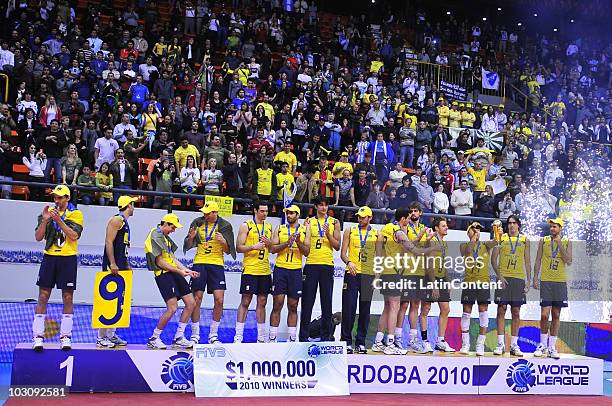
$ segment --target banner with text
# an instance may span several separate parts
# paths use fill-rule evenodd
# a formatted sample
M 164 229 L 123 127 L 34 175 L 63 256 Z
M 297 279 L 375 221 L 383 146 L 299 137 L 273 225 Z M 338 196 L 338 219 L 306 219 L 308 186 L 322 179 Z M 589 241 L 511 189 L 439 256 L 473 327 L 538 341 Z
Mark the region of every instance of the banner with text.
M 462 101 L 467 99 L 467 91 L 465 87 L 451 82 L 443 81 L 445 80 L 440 80 L 440 88 L 439 90 L 445 94 L 449 100 L 460 100 Z
M 196 345 L 194 351 L 194 384 L 197 397 L 304 396 L 332 396 L 349 395 L 349 388 L 347 376 L 347 355 L 345 342 L 288 343 L 266 343 L 210 345 Z

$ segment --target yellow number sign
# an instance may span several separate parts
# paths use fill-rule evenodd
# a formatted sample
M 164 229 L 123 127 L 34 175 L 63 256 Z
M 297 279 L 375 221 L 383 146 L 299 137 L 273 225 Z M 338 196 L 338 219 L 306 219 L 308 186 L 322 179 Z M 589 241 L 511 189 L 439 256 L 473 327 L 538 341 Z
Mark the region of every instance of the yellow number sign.
M 130 319 L 132 288 L 132 271 L 120 271 L 117 275 L 107 272 L 97 272 L 94 287 L 94 302 L 92 316 L 92 328 L 122 328 L 129 327 Z
M 206 195 L 205 198 L 205 202 L 216 202 L 219 206 L 219 216 L 232 216 L 233 212 L 233 208 L 234 200 L 232 197 L 226 197 Z

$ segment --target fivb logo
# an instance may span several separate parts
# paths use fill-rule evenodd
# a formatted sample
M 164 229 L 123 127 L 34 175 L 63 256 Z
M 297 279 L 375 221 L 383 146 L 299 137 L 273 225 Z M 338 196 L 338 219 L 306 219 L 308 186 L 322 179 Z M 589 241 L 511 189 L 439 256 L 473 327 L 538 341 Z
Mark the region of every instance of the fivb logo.
M 196 358 L 209 358 L 226 357 L 226 350 L 223 348 L 215 346 L 208 346 L 204 347 L 199 347 L 195 349 Z
M 535 386 L 588 386 L 590 369 L 588 365 L 541 364 L 537 365 L 537 373 L 534 364 L 524 359 L 521 359 L 514 363 L 508 368 L 507 373 L 506 383 L 514 392 L 521 393 L 525 393 Z

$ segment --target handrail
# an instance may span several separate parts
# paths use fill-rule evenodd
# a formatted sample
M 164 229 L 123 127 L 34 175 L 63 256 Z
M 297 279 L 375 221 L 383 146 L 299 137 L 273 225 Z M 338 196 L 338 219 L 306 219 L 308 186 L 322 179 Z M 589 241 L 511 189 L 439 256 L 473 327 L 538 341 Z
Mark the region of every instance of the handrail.
M 198 194 L 189 194 L 177 192 L 165 192 L 144 190 L 128 189 L 110 189 L 115 193 L 119 193 L 127 195 L 159 196 L 163 197 L 180 198 L 188 198 L 200 200 L 204 200 L 206 195 Z M 54 188 L 58 184 L 21 181 L 14 181 L 0 179 L 0 185 L 25 186 L 39 188 Z M 447 214 L 427 213 L 423 213 L 422 217 L 443 217 L 449 219 L 487 221 L 493 221 L 495 218 L 472 216 L 463 216 Z M 92 192 L 99 192 L 102 190 L 97 187 L 74 185 L 67 185 L 72 190 L 78 190 Z M 329 205 L 332 210 L 344 210 L 354 212 L 358 211 L 359 207 Z M 396 209 L 372 209 L 373 212 L 379 214 L 387 214 L 394 213 Z M 314 205 L 310 203 L 295 202 L 293 203 L 301 208 L 314 208 Z M 240 203 L 252 203 L 253 199 L 233 197 L 234 201 Z M 170 207 L 169 212 L 173 211 Z

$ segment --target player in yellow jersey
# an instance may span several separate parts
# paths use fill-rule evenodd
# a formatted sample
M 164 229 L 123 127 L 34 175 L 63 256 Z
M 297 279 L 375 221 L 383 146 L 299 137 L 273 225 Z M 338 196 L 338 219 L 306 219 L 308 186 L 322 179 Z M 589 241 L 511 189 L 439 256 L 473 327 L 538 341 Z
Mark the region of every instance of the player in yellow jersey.
M 520 324 L 520 307 L 526 303 L 526 294 L 530 288 L 531 272 L 530 251 L 529 242 L 526 236 L 520 233 L 521 222 L 517 215 L 510 215 L 507 220 L 508 228 L 508 233 L 502 236 L 499 253 L 494 252 L 493 258 L 498 260 L 497 277 L 503 287 L 495 291 L 495 302 L 498 306 L 497 316 L 498 343 L 493 355 L 503 355 L 505 351 L 505 316 L 508 304 L 510 305 L 512 318 L 511 327 L 511 340 L 510 355 L 519 357 L 523 355 L 518 344 L 518 332 Z
M 570 241 L 560 236 L 564 224 L 563 220 L 557 218 L 548 220 L 550 231 L 550 235 L 543 238 L 539 242 L 534 271 L 534 278 L 533 283 L 534 289 L 540 289 L 541 318 L 540 323 L 541 332 L 540 336 L 541 340 L 534 353 L 535 357 L 550 357 L 556 359 L 560 358 L 556 348 L 557 336 L 559 330 L 561 309 L 568 306 L 567 279 L 566 267 L 572 264 L 572 247 Z M 548 336 L 550 311 L 552 310 L 552 322 L 550 326 L 550 337 Z M 541 278 L 538 277 L 541 269 Z
M 370 225 L 373 214 L 369 207 L 365 206 L 356 211 L 358 225 L 345 229 L 342 241 L 341 258 L 346 265 L 343 285 L 342 302 L 341 341 L 346 341 L 348 354 L 353 353 L 353 344 L 352 331 L 356 316 L 357 306 L 359 302 L 359 316 L 357 332 L 355 339 L 355 353 L 366 354 L 365 341 L 369 324 L 372 295 L 372 283 L 374 278 L 372 270 L 372 263 L 375 252 L 375 245 L 379 232 Z
M 402 274 L 404 270 L 400 263 L 395 263 L 391 268 L 385 267 L 381 278 L 374 281 L 374 287 L 381 290 L 385 301 L 383 311 L 379 321 L 379 325 L 372 351 L 377 352 L 383 352 L 388 355 L 405 355 L 408 351 L 402 347 L 394 337 L 399 323 L 400 299 L 403 293 L 402 285 L 412 283 L 407 279 L 403 278 Z M 376 247 L 377 257 L 391 257 L 395 260 L 407 253 L 415 255 L 424 255 L 441 249 L 435 246 L 427 247 L 419 247 L 410 240 L 406 233 L 411 213 L 408 208 L 400 208 L 395 211 L 395 222 L 386 224 L 379 233 Z M 429 229 L 426 233 L 426 238 L 432 239 L 433 235 Z M 383 344 L 384 332 L 387 328 L 387 336 L 386 345 Z
M 277 255 L 274 268 L 272 293 L 273 297 L 273 307 L 270 318 L 269 342 L 276 342 L 280 316 L 286 296 L 288 310 L 287 321 L 289 342 L 295 342 L 297 330 L 297 308 L 302 291 L 302 258 L 305 253 L 304 241 L 307 234 L 310 234 L 310 228 L 299 224 L 300 208 L 295 204 L 283 210 L 286 215 L 286 224 L 279 225 L 273 234 L 272 245 L 270 252 Z
M 462 243 L 460 246 L 460 252 L 464 258 L 465 268 L 464 282 L 470 283 L 476 285 L 480 282 L 490 282 L 489 269 L 490 255 L 497 245 L 496 240 L 484 241 L 480 241 L 480 233 L 483 227 L 479 222 L 475 221 L 467 227 L 467 235 L 469 239 L 469 243 Z M 462 342 L 460 353 L 468 355 L 470 352 L 470 335 L 469 331 L 472 309 L 475 302 L 478 306 L 480 332 L 477 340 L 476 349 L 476 356 L 484 356 L 486 334 L 489 321 L 488 312 L 488 306 L 490 302 L 490 290 L 488 289 L 474 287 L 462 290 L 461 297 L 461 301 L 463 308 L 463 312 L 461 320 Z
M 164 215 L 159 225 L 152 229 L 145 240 L 144 249 L 148 269 L 154 273 L 157 286 L 166 305 L 166 310 L 159 319 L 153 334 L 148 340 L 147 346 L 152 349 L 166 349 L 165 345 L 160 338 L 162 331 L 178 309 L 178 299 L 182 300 L 185 306 L 180 316 L 177 330 L 174 337 L 173 346 L 185 349 L 192 348 L 193 343 L 184 337 L 185 329 L 195 305 L 195 301 L 188 283 L 185 277 L 198 278 L 199 274 L 186 268 L 176 257 L 174 253 L 178 247 L 168 236 L 182 226 L 174 213 Z
M 449 127 L 454 128 L 459 128 L 461 124 L 461 111 L 458 110 L 458 103 L 457 101 L 453 101 L 451 105 L 451 109 L 449 112 Z
M 77 274 L 77 267 L 78 241 L 83 229 L 83 214 L 70 201 L 70 189 L 64 185 L 58 185 L 52 191 L 55 207 L 45 206 L 39 218 L 35 233 L 36 242 L 45 240 L 44 254 L 40 267 L 37 282 L 39 289 L 39 294 L 32 327 L 33 333 L 33 351 L 42 351 L 45 328 L 45 320 L 48 300 L 54 287 L 62 290 L 63 312 L 60 327 L 60 348 L 64 350 L 70 350 L 73 319 L 73 293 L 76 288 Z
M 308 341 L 312 312 L 318 287 L 320 291 L 321 313 L 321 341 L 334 341 L 332 325 L 332 304 L 334 276 L 334 263 L 333 250 L 340 250 L 341 234 L 340 225 L 338 220 L 328 215 L 328 202 L 325 197 L 317 196 L 313 201 L 316 211 L 315 216 L 306 220 L 305 226 L 311 228 L 310 236 L 306 236 L 304 243 L 307 258 L 303 273 L 303 287 L 299 339 L 302 343 Z
M 435 345 L 435 350 L 443 352 L 451 353 L 456 351 L 445 341 L 445 335 L 450 309 L 450 289 L 444 285 L 448 282 L 448 274 L 445 266 L 446 256 L 448 249 L 445 239 L 448 233 L 448 227 L 446 219 L 439 217 L 435 217 L 432 222 L 432 227 L 434 231 L 434 238 L 431 239 L 431 244 L 441 247 L 441 252 L 437 252 L 428 256 L 426 263 L 426 281 L 431 288 L 427 288 L 426 299 L 421 302 L 421 311 L 420 318 L 422 331 L 427 332 L 427 319 L 431 306 L 431 302 L 437 302 L 439 307 L 438 334 Z M 427 340 L 426 336 L 422 339 Z
M 262 343 L 266 341 L 265 322 L 265 309 L 267 302 L 267 298 L 272 289 L 272 281 L 269 254 L 272 243 L 272 225 L 266 221 L 268 213 L 268 206 L 264 203 L 255 200 L 253 207 L 253 219 L 245 222 L 240 226 L 236 245 L 237 252 L 244 254 L 240 290 L 241 302 L 238 308 L 234 343 L 241 343 L 243 338 L 244 325 L 253 296 L 257 295 L 256 313 L 258 337 L 256 341 Z
M 204 214 L 191 223 L 188 234 L 184 240 L 183 251 L 186 252 L 195 246 L 197 251 L 193 261 L 193 271 L 199 273 L 199 277 L 191 280 L 191 288 L 195 301 L 195 307 L 191 317 L 191 340 L 195 344 L 199 343 L 200 335 L 200 327 L 201 305 L 204 295 L 204 290 L 213 295 L 214 300 L 211 325 L 209 330 L 208 343 L 213 344 L 218 342 L 218 330 L 223 312 L 224 294 L 226 287 L 224 268 L 224 254 L 230 254 L 235 259 L 234 236 L 232 226 L 229 222 L 218 215 L 219 207 L 216 202 L 208 202 L 199 210 Z

